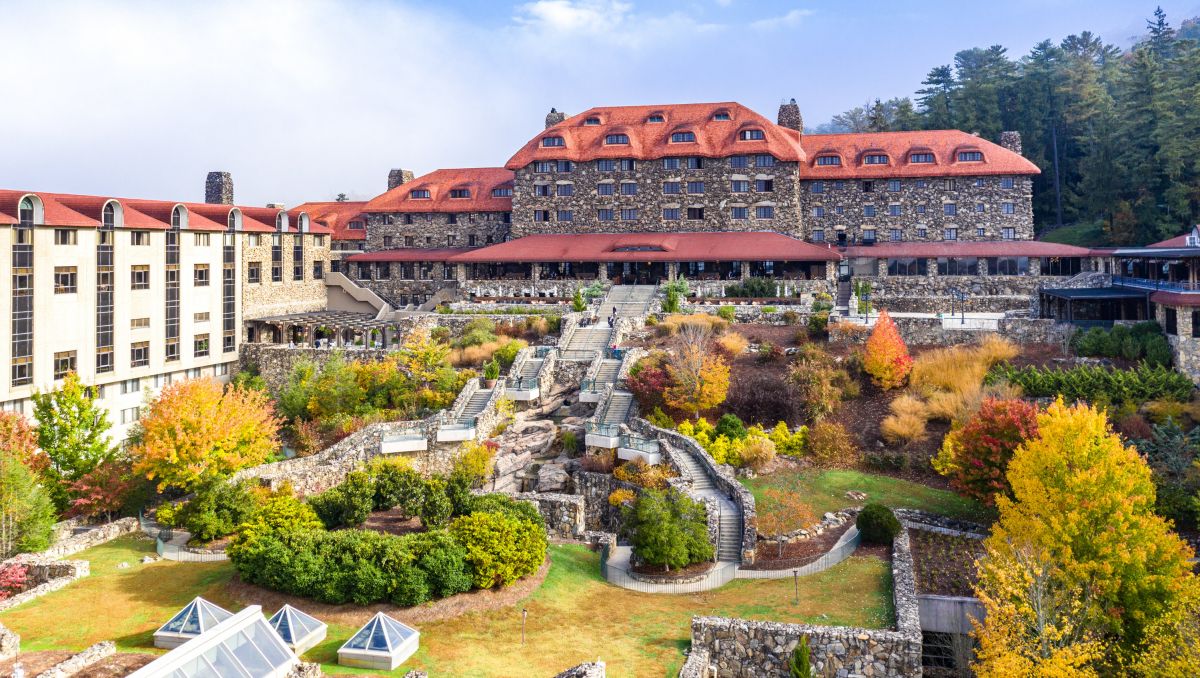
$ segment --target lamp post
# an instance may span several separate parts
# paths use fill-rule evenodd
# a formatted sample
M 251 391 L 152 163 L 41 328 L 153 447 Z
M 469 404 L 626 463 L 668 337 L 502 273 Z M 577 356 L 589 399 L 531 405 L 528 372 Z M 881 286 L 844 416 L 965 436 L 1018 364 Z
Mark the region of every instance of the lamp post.
M 794 583 L 794 604 L 799 605 L 798 582 L 798 569 L 793 569 Z
M 523 646 L 525 643 L 525 630 L 527 615 L 528 613 L 527 608 L 522 608 L 521 642 Z

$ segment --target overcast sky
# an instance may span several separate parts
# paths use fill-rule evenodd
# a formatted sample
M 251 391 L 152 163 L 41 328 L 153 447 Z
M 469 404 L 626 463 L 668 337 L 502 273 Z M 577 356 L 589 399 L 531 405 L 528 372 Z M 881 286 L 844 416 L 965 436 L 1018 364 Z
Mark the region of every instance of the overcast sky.
M 1088 29 L 1123 47 L 1140 31 L 1155 5 L 1125 0 L 884 1 L 696 0 L 675 2 L 642 0 L 414 1 L 241 0 L 98 2 L 0 0 L 0 25 L 5 26 L 0 69 L 0 140 L 0 186 L 7 188 L 200 201 L 207 170 L 231 170 L 238 204 L 331 200 L 339 191 L 363 200 L 385 190 L 388 168 L 403 167 L 422 173 L 441 167 L 502 165 L 538 129 L 551 106 L 573 113 L 593 106 L 736 100 L 772 118 L 781 100 L 795 96 L 809 126 L 873 97 L 909 96 L 932 66 L 951 62 L 955 50 L 1000 43 L 1017 57 L 1038 41 Z M 1172 23 L 1200 14 L 1199 0 L 1163 1 Z

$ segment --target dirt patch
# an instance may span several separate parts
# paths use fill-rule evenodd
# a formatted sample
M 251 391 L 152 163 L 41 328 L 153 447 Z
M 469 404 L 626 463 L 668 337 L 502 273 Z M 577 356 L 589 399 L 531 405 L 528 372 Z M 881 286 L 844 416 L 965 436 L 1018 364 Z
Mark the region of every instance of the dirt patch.
M 122 678 L 143 667 L 158 658 L 160 655 L 144 654 L 125 654 L 117 653 L 89 667 L 86 672 L 87 678 Z
M 0 663 L 0 675 L 6 678 L 12 675 L 15 665 L 19 663 L 27 677 L 35 676 L 72 657 L 76 653 L 68 651 L 41 651 L 23 653 L 12 659 Z
M 673 578 L 685 578 L 705 573 L 713 568 L 713 563 L 709 561 L 691 564 L 681 569 L 677 569 L 667 572 L 660 566 L 645 564 L 636 565 L 631 568 L 632 571 L 639 574 L 653 576 L 667 581 Z
M 976 580 L 975 560 L 983 554 L 984 548 L 981 540 L 920 530 L 909 530 L 911 551 L 913 558 L 917 593 L 956 596 L 974 596 L 973 586 Z
M 414 607 L 407 608 L 384 603 L 367 606 L 348 604 L 335 605 L 321 603 L 305 598 L 285 594 L 245 583 L 236 577 L 227 587 L 229 595 L 244 604 L 260 604 L 265 612 L 272 613 L 285 604 L 290 604 L 324 621 L 351 626 L 361 625 L 380 611 L 406 623 L 417 624 L 453 618 L 467 613 L 487 611 L 511 607 L 535 591 L 544 580 L 551 562 L 548 557 L 536 573 L 520 580 L 508 587 L 496 590 L 476 590 Z
M 782 556 L 778 545 L 770 541 L 763 542 L 757 549 L 758 556 L 753 564 L 744 568 L 755 570 L 774 570 L 796 568 L 815 562 L 828 552 L 841 537 L 854 523 L 848 521 L 842 526 L 815 537 L 782 545 Z
M 751 324 L 738 324 L 731 329 L 740 334 L 753 344 L 761 344 L 768 342 L 774 345 L 784 347 L 796 346 L 800 343 L 796 341 L 798 333 L 803 329 L 800 325 L 770 325 L 749 323 Z
M 399 508 L 371 513 L 367 520 L 359 528 L 397 535 L 401 535 L 420 532 L 424 532 L 425 528 L 417 517 L 406 517 Z
M 864 557 L 873 557 L 884 561 L 890 563 L 892 559 L 892 550 L 890 545 L 878 545 L 874 544 L 860 543 L 859 547 L 855 550 L 854 555 Z

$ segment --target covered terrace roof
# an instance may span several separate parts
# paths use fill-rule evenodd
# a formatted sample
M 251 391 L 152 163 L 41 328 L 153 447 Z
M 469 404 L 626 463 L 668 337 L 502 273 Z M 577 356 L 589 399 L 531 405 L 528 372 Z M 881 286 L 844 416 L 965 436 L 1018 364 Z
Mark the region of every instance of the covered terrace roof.
M 944 257 L 988 257 L 1011 256 L 1050 257 L 1087 257 L 1091 254 L 1090 249 L 1069 245 L 1032 240 L 1011 240 L 1007 241 L 905 242 L 885 242 L 874 245 L 861 245 L 846 247 L 845 256 L 886 258 L 913 257 L 923 258 Z
M 1101 288 L 1047 288 L 1040 291 L 1046 295 L 1063 299 L 1074 300 L 1130 299 L 1144 299 L 1149 292 L 1120 287 L 1103 287 Z

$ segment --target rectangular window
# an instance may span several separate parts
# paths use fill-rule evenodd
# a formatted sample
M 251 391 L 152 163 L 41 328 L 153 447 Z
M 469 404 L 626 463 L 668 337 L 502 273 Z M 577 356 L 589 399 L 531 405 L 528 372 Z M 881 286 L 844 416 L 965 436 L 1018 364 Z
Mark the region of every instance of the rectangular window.
M 492 198 L 512 198 L 512 188 L 496 188 L 492 190 Z
M 756 219 L 774 219 L 774 206 L 759 206 L 755 208 L 755 215 Z
M 458 223 L 458 215 L 455 213 L 451 213 L 447 215 L 447 224 L 453 225 Z
M 988 267 L 988 275 L 1009 275 L 1028 275 L 1029 257 L 995 257 L 987 259 Z
M 77 292 L 77 267 L 73 266 L 67 267 L 54 267 L 54 294 L 72 294 Z
M 247 282 L 254 284 L 261 283 L 261 274 L 262 266 L 261 262 L 252 262 L 248 264 L 247 275 Z
M 324 262 L 321 260 L 317 260 L 313 262 L 313 280 L 319 280 L 323 279 L 324 275 Z
M 391 278 L 391 268 L 390 263 L 386 262 L 376 262 L 375 273 L 375 280 L 386 280 Z
M 686 168 L 690 170 L 704 169 L 704 157 L 688 157 L 686 160 Z
M 729 156 L 729 167 L 737 169 L 747 168 L 749 165 L 749 157 L 744 155 Z
M 978 258 L 974 257 L 941 257 L 937 259 L 938 276 L 949 276 L 978 275 Z
M 902 182 L 899 180 L 889 180 L 887 186 L 889 192 L 900 192 L 902 187 Z
M 598 209 L 597 212 L 597 219 L 600 221 L 612 221 L 614 218 L 614 209 Z
M 548 222 L 550 213 L 549 210 L 534 210 L 533 214 L 533 218 L 534 222 L 540 222 L 538 223 Z
M 915 182 L 915 187 L 919 189 L 923 189 L 928 187 L 928 180 L 920 179 Z
M 150 317 L 142 317 L 140 318 L 131 318 L 131 328 L 133 329 L 150 328 Z
M 910 163 L 915 164 L 930 164 L 934 162 L 934 155 L 931 153 L 912 153 L 910 156 Z
M 958 228 L 945 228 L 943 232 L 943 240 L 950 241 L 958 241 Z
M 927 259 L 923 258 L 889 258 L 887 261 L 888 276 L 922 276 L 927 274 Z
M 840 166 L 841 162 L 840 156 L 830 155 L 816 157 L 816 166 Z
M 748 219 L 748 207 L 731 207 L 731 218 L 735 220 L 743 220 Z
M 742 131 L 740 135 L 741 140 L 765 140 L 765 134 L 763 130 L 759 129 L 748 129 Z
M 944 215 L 949 216 L 954 216 L 957 214 L 956 205 L 955 203 L 944 203 Z
M 596 161 L 596 166 L 598 171 L 607 172 L 615 171 L 616 167 L 616 160 L 610 159 L 600 159 Z
M 704 207 L 688 207 L 687 210 L 687 220 L 704 220 Z
M 817 229 L 812 231 L 812 242 L 825 242 L 825 233 L 823 229 Z
M 554 162 L 550 161 L 539 161 L 534 163 L 534 167 L 533 169 L 534 173 L 544 174 L 553 172 L 556 167 Z M 428 194 L 428 191 L 424 192 Z
M 76 371 L 76 351 L 67 351 L 65 352 L 56 352 L 54 355 L 54 380 L 64 379 L 70 373 Z
M 209 322 L 210 316 L 209 312 L 198 312 L 194 314 L 194 323 L 202 323 Z
M 131 345 L 131 367 L 142 367 L 149 365 L 149 342 L 136 342 Z
M 1011 227 L 1003 227 L 1001 230 L 1002 240 L 1015 240 L 1015 228 Z
M 358 262 L 356 278 L 360 280 L 372 280 L 372 267 L 370 263 L 362 262 Z
M 140 290 L 149 289 L 150 281 L 150 273 L 149 266 L 143 265 L 131 266 L 131 289 L 136 290 Z
M 605 144 L 610 145 L 625 145 L 629 144 L 629 137 L 625 134 L 610 134 L 605 136 Z
M 1015 214 L 1015 204 L 1011 202 L 1002 203 L 1002 213 L 1009 215 Z
M 919 238 L 927 238 L 927 229 L 924 227 L 918 227 L 916 230 L 916 236 Z
M 864 244 L 874 244 L 877 240 L 877 233 L 876 229 L 872 228 L 868 228 L 863 230 L 863 240 Z
M 892 242 L 900 242 L 902 239 L 902 233 L 901 229 L 892 228 L 889 232 L 889 240 Z
M 148 231 L 131 231 L 131 245 L 136 246 L 149 246 L 150 236 Z
M 774 183 L 772 179 L 759 179 L 755 181 L 755 192 L 773 192 L 774 188 Z
M 209 333 L 195 335 L 193 345 L 193 353 L 195 357 L 203 357 L 209 355 Z
M 620 171 L 635 171 L 636 167 L 636 161 L 633 159 L 621 159 L 618 163 L 618 167 Z
M 551 194 L 551 185 L 547 184 L 535 184 L 533 187 L 533 195 L 539 197 L 549 197 Z
M 974 209 L 975 213 L 986 213 L 986 207 L 984 203 L 976 203 Z
M 662 218 L 667 221 L 680 220 L 680 208 L 664 208 L 662 212 Z
M 558 210 L 556 215 L 557 221 L 562 222 L 569 222 L 573 221 L 573 212 L 570 210 Z
M 54 236 L 55 245 L 77 245 L 77 231 L 73 229 L 55 229 Z
M 133 407 L 131 408 L 122 409 L 120 413 L 120 419 L 122 424 L 131 424 L 137 422 L 140 418 L 141 407 Z
M 638 218 L 638 209 L 633 208 L 620 209 L 620 217 L 622 221 L 636 221 Z
M 194 246 L 209 246 L 211 243 L 210 233 L 193 233 Z
M 597 194 L 603 196 L 610 196 L 615 194 L 615 184 L 610 182 L 608 183 L 603 183 L 597 184 Z
M 550 136 L 542 138 L 542 147 L 561 147 L 565 145 L 564 138 L 560 136 Z
M 637 194 L 638 185 L 634 182 L 622 182 L 620 185 L 620 189 L 621 195 L 631 196 Z
M 1015 181 L 1013 177 L 1002 177 L 1000 180 L 1000 187 L 1003 189 L 1011 189 L 1015 187 Z
M 556 192 L 557 196 L 562 197 L 568 197 L 573 195 L 573 184 L 567 183 L 563 184 L 556 184 Z
M 918 214 L 925 214 L 926 212 L 926 206 L 924 205 L 917 205 L 915 208 L 915 212 Z
M 676 132 L 671 134 L 671 143 L 678 143 L 695 142 L 695 136 L 694 132 Z
M 675 181 L 670 182 L 664 182 L 662 186 L 662 193 L 665 195 L 673 195 L 681 193 L 681 182 Z
M 408 235 L 410 236 L 404 236 L 404 247 L 409 248 L 414 247 L 414 240 L 415 240 L 414 236 Z
M 136 393 L 140 391 L 140 379 L 135 379 L 122 380 L 121 385 L 121 393 L 123 394 Z
M 705 192 L 704 181 L 689 181 L 686 185 L 687 194 L 702 194 Z
M 674 170 L 679 169 L 681 165 L 680 158 L 676 157 L 668 157 L 663 159 L 663 168 L 669 170 Z
M 864 156 L 864 164 L 869 165 L 884 165 L 888 164 L 888 156 L 884 154 L 868 154 Z
M 755 165 L 757 168 L 774 167 L 776 164 L 776 160 L 773 155 L 765 154 L 755 155 Z
M 901 216 L 902 212 L 900 204 L 890 204 L 888 207 L 888 212 L 889 216 Z
M 956 179 L 952 178 L 948 178 L 944 180 L 944 189 L 950 191 L 957 190 L 957 183 Z
M 982 152 L 976 151 L 964 151 L 958 153 L 958 161 L 963 162 L 978 162 L 983 160 L 983 156 Z
M 389 249 L 393 247 L 394 240 L 393 236 L 383 236 L 383 246 L 385 249 Z
M 477 234 L 468 234 L 468 247 L 477 247 Z
M 731 180 L 731 192 L 736 193 L 748 193 L 749 191 L 750 185 L 748 180 Z
M 204 287 L 209 286 L 210 282 L 209 268 L 209 264 L 195 264 L 194 269 L 194 286 L 199 287 Z
M 575 166 L 572 161 L 565 160 L 557 161 L 556 168 L 557 172 L 562 173 L 569 173 L 573 172 Z
M 862 181 L 861 186 L 862 192 L 867 193 L 873 192 L 874 188 L 874 181 Z
M 823 206 L 813 207 L 812 213 L 814 217 L 820 218 L 825 216 L 825 209 Z
M 824 193 L 825 187 L 824 182 L 820 181 L 814 181 L 810 186 L 810 193 Z
M 447 234 L 447 247 L 455 247 L 457 244 L 457 235 L 453 234 Z
M 872 217 L 876 216 L 876 209 L 874 205 L 863 205 L 863 215 L 867 217 Z

